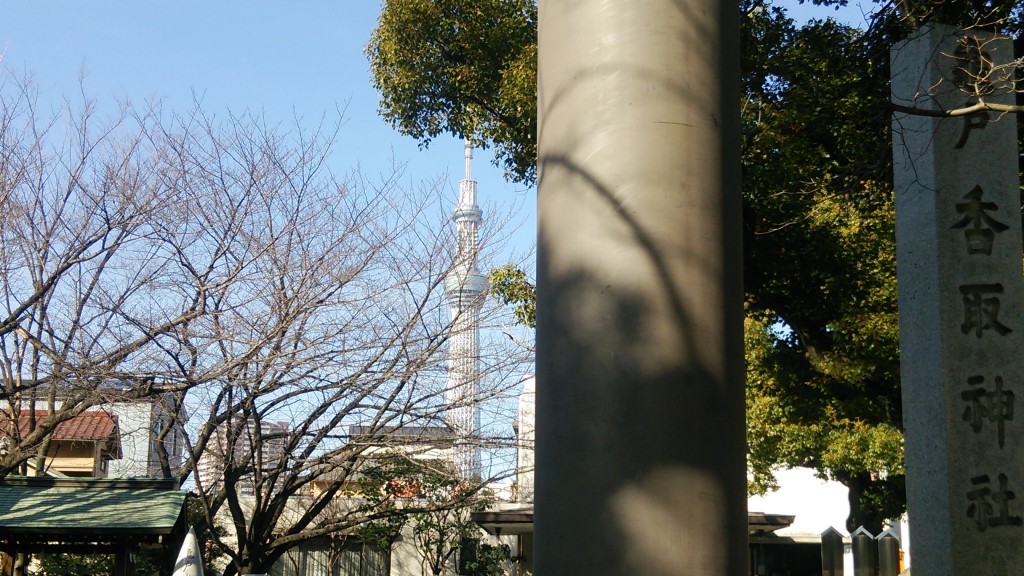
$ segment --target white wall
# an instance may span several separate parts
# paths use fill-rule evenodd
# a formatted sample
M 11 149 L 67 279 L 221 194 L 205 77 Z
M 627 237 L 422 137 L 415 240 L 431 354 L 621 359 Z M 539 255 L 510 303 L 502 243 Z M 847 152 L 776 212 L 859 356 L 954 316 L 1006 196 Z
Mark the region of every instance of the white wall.
M 517 469 L 518 501 L 522 503 L 532 503 L 534 499 L 534 457 L 536 401 L 535 388 L 535 378 L 532 374 L 523 378 L 521 382 L 523 388 L 518 400 L 518 418 L 519 432 L 517 440 Z
M 103 405 L 101 409 L 110 411 L 117 416 L 122 450 L 122 459 L 110 461 L 109 477 L 152 477 L 160 475 L 159 460 L 157 454 L 156 438 L 159 432 L 158 419 L 162 418 L 165 423 L 170 421 L 169 411 L 161 402 L 161 398 L 156 397 L 130 402 Z M 179 429 L 167 436 L 165 440 L 172 474 L 176 474 L 181 466 L 183 450 L 183 432 Z
M 122 454 L 121 459 L 110 461 L 109 466 L 108 476 L 113 478 L 144 477 L 148 476 L 149 462 L 149 454 L 152 404 L 146 402 L 126 404 L 116 404 L 104 407 L 117 416 Z
M 775 473 L 781 489 L 762 496 L 753 496 L 748 499 L 748 510 L 752 512 L 761 512 L 772 514 L 795 515 L 795 521 L 790 527 L 774 532 L 780 536 L 787 536 L 799 539 L 812 537 L 817 538 L 829 527 L 834 527 L 846 536 L 850 535 L 845 528 L 846 519 L 849 514 L 848 489 L 840 483 L 817 478 L 812 470 L 805 468 L 783 469 Z

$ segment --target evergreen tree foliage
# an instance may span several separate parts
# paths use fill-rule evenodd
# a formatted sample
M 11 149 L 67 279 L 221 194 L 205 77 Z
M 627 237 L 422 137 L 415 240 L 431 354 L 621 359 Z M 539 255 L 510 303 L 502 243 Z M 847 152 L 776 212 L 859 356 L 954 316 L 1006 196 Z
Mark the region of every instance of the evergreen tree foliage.
M 536 34 L 537 6 L 533 0 L 386 0 L 378 25 L 367 47 L 375 84 L 381 94 L 381 114 L 401 132 L 418 139 L 425 145 L 441 133 L 450 133 L 462 138 L 470 138 L 478 146 L 495 145 L 495 159 L 518 180 L 531 182 L 535 179 L 536 134 Z

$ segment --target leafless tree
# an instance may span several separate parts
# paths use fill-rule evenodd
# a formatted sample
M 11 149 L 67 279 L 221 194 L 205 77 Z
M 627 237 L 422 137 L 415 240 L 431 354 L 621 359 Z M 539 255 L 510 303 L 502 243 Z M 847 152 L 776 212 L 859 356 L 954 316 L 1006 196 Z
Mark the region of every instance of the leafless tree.
M 168 170 L 193 202 L 181 208 L 180 220 L 198 222 L 197 230 L 211 231 L 180 249 L 182 262 L 205 262 L 207 253 L 222 254 L 223 265 L 212 271 L 189 264 L 183 268 L 197 271 L 189 283 L 217 287 L 204 307 L 209 313 L 189 322 L 174 344 L 161 348 L 180 372 L 173 379 L 189 390 L 184 404 L 199 425 L 190 438 L 190 467 L 206 467 L 194 477 L 209 518 L 229 517 L 231 541 L 222 542 L 231 560 L 225 574 L 266 571 L 284 551 L 307 539 L 345 531 L 366 519 L 356 508 L 339 515 L 331 505 L 351 480 L 367 450 L 380 448 L 402 427 L 443 424 L 446 344 L 451 321 L 443 293 L 454 241 L 438 211 L 436 189 L 403 190 L 397 177 L 371 182 L 354 175 L 340 182 L 324 169 L 333 132 L 292 133 L 288 146 L 257 118 L 231 119 L 224 125 L 179 123 L 174 133 L 185 134 L 167 153 Z M 496 401 L 511 388 L 519 355 L 506 349 L 489 364 L 489 383 L 472 402 Z M 354 424 L 363 425 L 357 442 L 347 432 Z
M 178 201 L 178 192 L 161 179 L 151 145 L 140 127 L 153 119 L 147 116 L 131 117 L 125 109 L 112 119 L 97 121 L 93 103 L 86 101 L 74 111 L 70 105 L 52 114 L 41 112 L 31 84 L 7 78 L 0 85 L 0 349 L 0 381 L 3 397 L 3 451 L 0 455 L 0 474 L 22 470 L 31 457 L 46 453 L 46 443 L 56 425 L 92 407 L 112 401 L 137 399 L 155 394 L 156 377 L 146 361 L 164 338 L 205 313 L 202 286 L 170 286 L 164 279 L 174 275 L 178 264 L 161 234 L 161 220 Z
M 341 177 L 327 168 L 340 124 L 272 124 L 258 114 L 215 116 L 197 108 L 186 114 L 124 108 L 116 119 L 98 124 L 92 104 L 42 117 L 28 83 L 10 82 L 0 88 L 0 235 L 0 270 L 4 300 L 0 328 L 3 392 L 7 408 L 7 449 L 0 459 L 0 472 L 17 472 L 29 458 L 46 453 L 44 443 L 58 423 L 100 404 L 155 396 L 173 399 L 168 409 L 187 424 L 186 461 L 181 473 L 192 477 L 208 522 L 225 524 L 225 535 L 210 535 L 230 559 L 225 574 L 266 572 L 285 551 L 311 538 L 344 532 L 368 519 L 364 509 L 336 504 L 365 458 L 404 426 L 443 426 L 446 346 L 452 323 L 443 292 L 455 244 L 444 208 L 443 183 L 407 186 L 399 168 L 375 180 L 354 172 Z M 514 410 L 507 397 L 514 390 L 523 355 L 500 336 L 492 340 L 503 349 L 484 352 L 481 393 L 470 400 L 489 410 Z M 356 423 L 364 428 L 357 443 L 347 433 Z M 166 453 L 161 462 L 165 476 L 175 472 Z M 495 443 L 476 435 L 459 441 Z M 42 413 L 27 428 L 16 423 Z
M 953 63 L 953 77 L 947 82 L 928 87 L 927 93 L 919 94 L 920 98 L 933 107 L 909 106 L 892 103 L 893 111 L 935 117 L 963 117 L 994 112 L 1000 114 L 1024 112 L 1024 106 L 1013 102 L 1019 99 L 1022 92 L 1022 72 L 1024 68 L 1024 59 L 1011 57 L 1003 61 L 995 61 L 990 51 L 996 42 L 1004 43 L 1004 50 L 1011 48 L 1011 37 L 997 33 L 980 33 L 975 29 L 958 30 L 955 50 L 940 53 L 938 57 L 951 59 Z M 961 93 L 962 106 L 951 108 L 934 107 L 934 102 L 929 97 L 934 92 L 942 92 L 953 89 Z

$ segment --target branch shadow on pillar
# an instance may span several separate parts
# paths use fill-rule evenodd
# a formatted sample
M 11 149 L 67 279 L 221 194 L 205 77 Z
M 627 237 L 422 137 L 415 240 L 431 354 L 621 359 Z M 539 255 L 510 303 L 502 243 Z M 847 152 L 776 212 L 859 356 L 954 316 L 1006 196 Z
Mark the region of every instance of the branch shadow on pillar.
M 652 302 L 650 294 L 619 289 L 586 269 L 571 270 L 549 279 L 549 290 L 538 302 L 538 362 L 573 358 L 578 350 L 589 349 L 588 358 L 602 360 L 563 368 L 580 372 L 580 380 L 594 385 L 566 390 L 556 380 L 539 405 L 538 429 L 575 411 L 590 415 L 588 420 L 575 422 L 570 434 L 586 437 L 600 448 L 591 453 L 574 452 L 544 458 L 545 463 L 559 462 L 549 477 L 574 478 L 596 485 L 603 503 L 579 501 L 570 505 L 581 509 L 601 504 L 600 521 L 591 525 L 597 533 L 577 535 L 581 538 L 608 541 L 635 540 L 628 548 L 642 551 L 646 565 L 677 570 L 692 561 L 688 540 L 726 542 L 729 531 L 745 530 L 745 499 L 727 496 L 744 489 L 742 362 L 723 371 L 703 363 L 702 334 L 693 333 L 693 310 L 671 279 L 677 276 L 665 260 L 682 258 L 705 270 L 711 265 L 700 254 L 666 255 L 637 219 L 615 197 L 612 191 L 565 158 L 547 157 L 544 169 L 556 164 L 586 181 L 594 201 L 613 211 L 632 243 L 662 283 L 651 287 L 658 302 Z M 650 350 L 652 321 L 668 323 L 678 334 L 676 351 Z M 666 352 L 687 359 L 686 366 L 652 373 L 648 357 Z M 574 335 L 556 348 L 547 348 L 541 341 L 549 321 L 553 330 Z M 740 327 L 740 293 L 736 290 L 734 307 L 720 312 Z M 726 357 L 742 357 L 737 338 L 724 338 Z M 577 326 L 582 298 L 593 320 L 589 327 Z M 623 569 L 634 568 L 635 558 L 618 558 L 613 555 L 598 562 L 623 562 Z M 708 508 L 694 506 L 688 495 L 695 491 L 702 494 Z M 665 413 L 657 420 L 637 421 L 633 414 Z M 729 473 L 721 472 L 723 454 L 734 459 Z M 538 434 L 538 453 L 548 450 L 543 432 Z M 729 566 L 728 573 L 743 573 L 745 566 Z M 616 483 L 614 478 L 632 477 L 631 483 Z M 609 467 L 619 468 L 614 474 L 603 474 Z M 543 516 L 537 532 L 543 534 Z
M 747 574 L 742 339 L 742 243 L 738 173 L 739 119 L 738 9 L 710 0 L 666 0 L 654 3 L 541 3 L 539 23 L 539 223 L 537 329 L 537 403 L 536 566 L 539 572 L 604 575 Z

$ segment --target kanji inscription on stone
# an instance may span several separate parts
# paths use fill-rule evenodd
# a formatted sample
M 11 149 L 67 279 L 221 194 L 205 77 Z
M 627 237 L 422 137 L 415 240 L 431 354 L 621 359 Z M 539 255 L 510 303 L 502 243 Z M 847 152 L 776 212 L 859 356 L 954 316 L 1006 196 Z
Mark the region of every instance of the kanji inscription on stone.
M 1013 420 L 1014 412 L 1015 395 L 1013 391 L 1005 389 L 1003 378 L 999 376 L 994 377 L 992 390 L 984 387 L 985 381 L 984 376 L 976 375 L 968 378 L 968 389 L 961 393 L 961 398 L 966 402 L 966 406 L 962 414 L 963 420 L 969 423 L 972 430 L 977 433 L 982 431 L 985 421 L 996 424 L 998 446 L 1003 449 L 1005 443 L 1005 430 L 1006 422 Z
M 964 334 L 974 333 L 977 338 L 981 338 L 986 330 L 991 330 L 1002 336 L 1013 331 L 999 321 L 999 312 L 1001 304 L 999 295 L 1003 293 L 1003 286 L 999 283 L 993 284 L 970 284 L 960 286 L 959 290 L 963 297 L 964 317 L 961 329 Z
M 1024 392 L 1024 289 L 1017 120 L 984 105 L 1012 105 L 1015 62 L 1012 39 L 994 33 L 929 24 L 892 50 L 892 100 L 900 109 L 893 114 L 893 134 L 901 377 L 904 413 L 907 498 L 914 572 L 931 576 L 1006 576 L 1024 573 L 1024 497 L 1016 497 L 1024 485 L 1024 426 L 1017 415 L 1016 396 Z
M 978 254 L 991 255 L 995 234 L 1007 230 L 1008 226 L 994 218 L 990 213 L 998 209 L 996 203 L 982 200 L 983 192 L 981 186 L 975 186 L 972 190 L 965 195 L 966 202 L 956 203 L 956 211 L 963 216 L 951 227 L 955 229 L 963 228 L 969 254 Z
M 1015 500 L 1015 493 L 1008 489 L 1008 477 L 1001 472 L 997 477 L 997 486 L 991 486 L 991 481 L 988 475 L 973 476 L 970 480 L 973 487 L 967 494 L 967 498 L 970 503 L 967 509 L 967 516 L 974 520 L 975 527 L 982 532 L 990 528 L 1009 526 L 1019 527 L 1024 525 L 1024 520 L 1019 516 L 1012 515 L 1010 509 L 1011 500 Z

